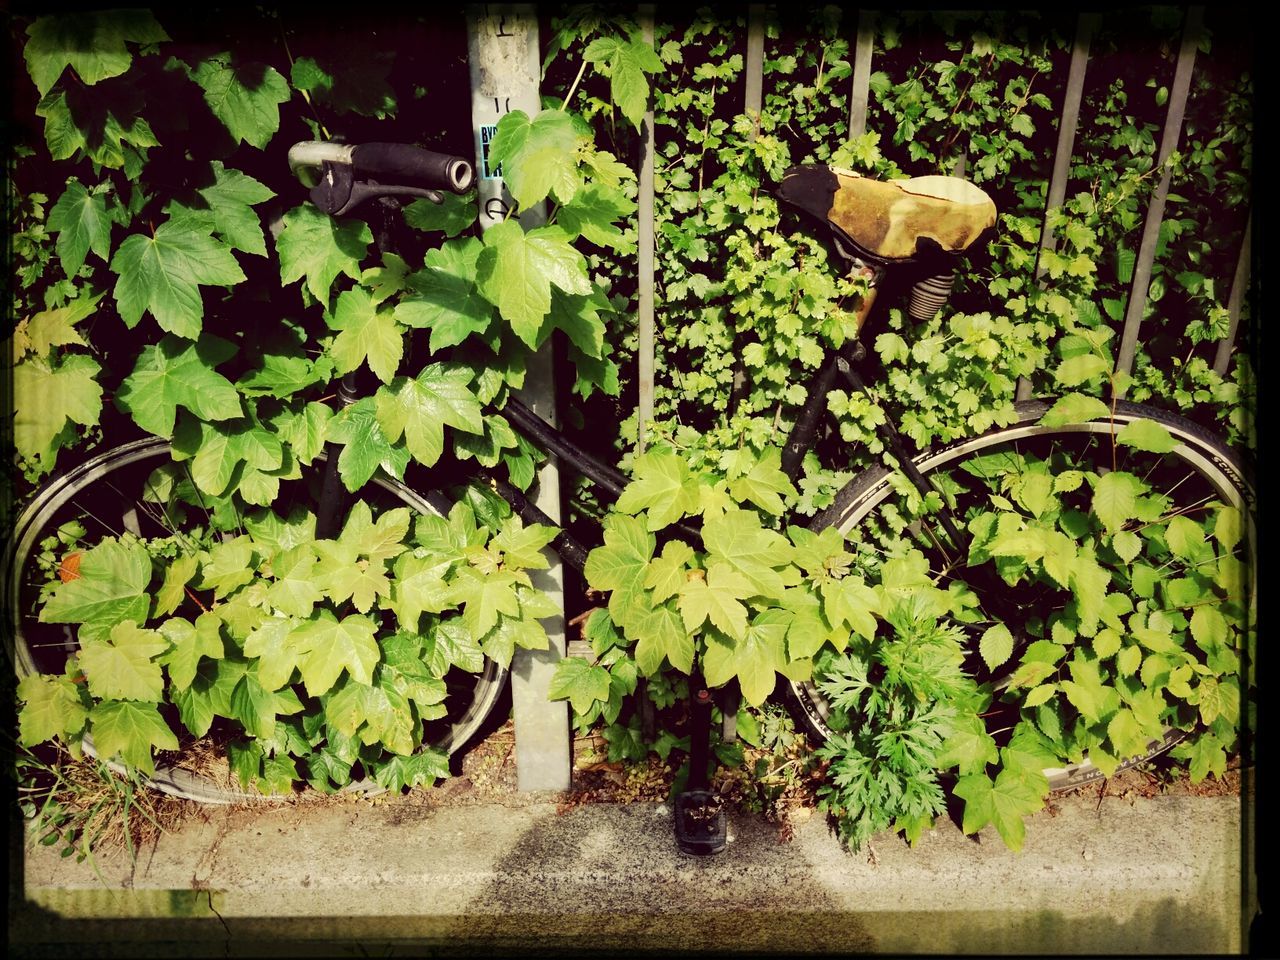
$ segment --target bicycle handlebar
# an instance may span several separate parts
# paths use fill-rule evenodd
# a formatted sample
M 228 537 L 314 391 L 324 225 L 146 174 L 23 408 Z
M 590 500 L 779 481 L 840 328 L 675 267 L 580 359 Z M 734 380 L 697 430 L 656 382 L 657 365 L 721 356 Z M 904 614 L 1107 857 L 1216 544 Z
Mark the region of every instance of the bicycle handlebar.
M 289 151 L 288 159 L 291 171 L 310 187 L 319 181 L 319 171 L 325 162 L 348 166 L 356 176 L 389 180 L 390 184 L 401 183 L 462 194 L 469 190 L 474 180 L 473 166 L 466 159 L 429 150 L 409 144 L 384 143 L 346 144 L 318 141 L 296 143 Z

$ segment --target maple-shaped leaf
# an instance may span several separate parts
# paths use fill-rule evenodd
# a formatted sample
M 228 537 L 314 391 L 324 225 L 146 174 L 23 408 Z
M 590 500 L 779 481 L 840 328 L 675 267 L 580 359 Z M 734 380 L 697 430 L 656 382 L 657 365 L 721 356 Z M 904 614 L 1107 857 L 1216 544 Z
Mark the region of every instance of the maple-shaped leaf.
M 648 532 L 643 521 L 636 518 L 614 514 L 609 516 L 604 525 L 604 545 L 591 550 L 583 570 L 588 583 L 595 590 L 610 591 L 609 611 L 615 623 L 625 628 L 637 617 L 643 615 L 652 609 L 652 602 L 646 600 L 644 582 L 647 566 L 655 548 L 655 537 Z
M 193 681 L 203 658 L 220 659 L 225 655 L 225 647 L 221 635 L 221 618 L 214 612 L 204 612 L 193 623 L 179 618 L 170 619 L 159 625 L 159 632 L 172 646 L 158 661 L 168 667 L 171 689 L 186 689 Z
M 403 355 L 403 332 L 390 310 L 379 310 L 368 291 L 360 286 L 341 293 L 332 315 L 326 318 L 330 328 L 340 331 L 328 349 L 339 374 L 350 373 L 366 363 L 382 382 L 389 382 L 394 376 Z
M 635 202 L 614 187 L 594 181 L 577 192 L 571 202 L 558 208 L 555 221 L 566 230 L 602 247 L 606 247 L 624 255 L 634 251 L 636 237 L 622 233 L 614 221 L 631 216 L 637 210 Z
M 557 662 L 548 689 L 548 698 L 552 700 L 568 699 L 576 713 L 585 715 L 596 701 L 608 701 L 610 693 L 610 675 L 607 669 L 577 657 L 564 657 Z
M 850 628 L 865 639 L 872 640 L 877 632 L 876 614 L 882 612 L 882 604 L 876 591 L 866 585 L 858 576 L 848 576 L 838 580 L 830 580 L 821 584 L 820 591 L 824 601 L 822 609 L 827 621 L 834 629 L 839 630 L 847 623 Z
M 373 620 L 361 615 L 349 616 L 340 621 L 329 610 L 321 610 L 315 618 L 306 621 L 295 628 L 292 639 L 300 654 L 298 663 L 307 692 L 310 696 L 318 696 L 328 691 L 344 670 L 357 682 L 367 684 L 371 682 L 373 669 L 380 659 L 380 652 L 374 637 L 378 629 Z
M 750 501 L 774 516 L 781 516 L 786 508 L 786 502 L 798 497 L 796 489 L 787 476 L 780 470 L 780 451 L 776 448 L 769 448 L 744 476 L 729 480 L 729 491 L 738 502 Z
M 29 354 L 46 359 L 54 347 L 72 345 L 87 345 L 85 341 L 77 331 L 74 325 L 94 314 L 103 294 L 98 294 L 91 296 L 81 296 L 58 308 L 38 312 L 20 321 L 13 332 L 13 358 L 19 361 Z
M 453 665 L 468 672 L 479 673 L 484 669 L 484 654 L 477 641 L 473 639 L 470 632 L 458 616 L 441 620 L 424 639 L 422 658 L 434 676 L 443 677 Z
M 200 560 L 194 555 L 182 555 L 166 565 L 162 586 L 157 590 L 153 614 L 158 617 L 167 615 L 177 609 L 186 597 L 186 587 L 198 570 Z
M 98 756 L 108 759 L 118 756 L 124 763 L 148 776 L 154 773 L 153 749 L 178 750 L 178 740 L 160 715 L 156 704 L 132 701 L 104 700 L 94 707 L 90 714 L 91 731 Z
M 157 436 L 172 437 L 178 405 L 186 408 L 202 421 L 225 421 L 242 415 L 240 396 L 231 382 L 213 369 L 235 354 L 236 347 L 224 340 L 206 334 L 194 344 L 171 335 L 143 348 L 133 371 L 116 393 L 117 404 L 128 413 L 140 427 Z
M 193 455 L 190 471 L 192 479 L 200 490 L 215 497 L 223 494 L 236 475 L 236 468 L 243 463 L 258 471 L 278 471 L 283 463 L 283 448 L 279 437 L 253 418 L 245 418 L 236 422 L 204 423 L 199 424 L 199 444 L 193 451 L 189 445 L 194 432 L 180 431 L 174 445 L 175 455 Z
M 608 311 L 612 308 L 607 297 L 598 289 L 586 296 L 570 295 L 552 287 L 551 308 L 535 338 L 535 343 L 539 346 L 545 343 L 556 328 L 564 331 L 571 343 L 571 349 L 588 361 L 597 360 L 603 356 L 606 327 L 600 316 L 600 310 Z
M 173 201 L 165 207 L 165 212 L 172 216 L 178 214 L 198 220 L 221 239 L 228 247 L 261 256 L 266 256 L 265 241 L 259 214 L 251 208 L 274 197 L 274 192 L 252 177 L 215 160 L 209 163 L 209 175 L 212 181 L 195 188 L 196 199 L 188 203 Z
M 322 304 L 328 305 L 332 284 L 340 273 L 358 281 L 361 264 L 374 237 L 367 223 L 357 220 L 338 221 L 309 204 L 293 208 L 283 215 L 283 228 L 276 241 L 281 267 L 281 282 L 287 284 L 306 277 L 306 289 Z
M 376 768 L 374 778 L 379 785 L 390 791 L 399 791 L 421 785 L 432 786 L 437 780 L 448 779 L 451 775 L 448 757 L 442 752 L 428 747 L 408 756 L 394 756 L 387 762 Z
M 143 545 L 135 540 L 118 540 L 108 537 L 80 555 L 79 577 L 58 585 L 40 613 L 41 622 L 66 623 L 86 623 L 97 622 L 115 625 L 124 621 L 145 622 L 151 601 L 145 593 L 152 576 L 151 558 Z
M 264 149 L 280 126 L 279 105 L 288 101 L 291 95 L 288 83 L 273 67 L 258 62 L 235 62 L 231 54 L 224 53 L 202 59 L 190 73 L 191 79 L 202 89 L 205 102 L 237 143 L 244 141 L 260 149 Z
M 305 618 L 310 616 L 315 604 L 322 599 L 322 594 L 316 583 L 316 554 L 312 544 L 304 543 L 282 551 L 271 560 L 271 572 L 273 579 L 266 593 L 266 602 L 277 611 L 288 616 Z
M 588 295 L 593 291 L 582 254 L 568 243 L 568 235 L 558 227 L 540 227 L 526 233 L 517 220 L 507 220 L 492 227 L 484 233 L 485 248 L 479 255 L 477 267 L 477 285 L 480 292 L 497 307 L 519 338 L 532 348 L 536 348 L 538 336 L 551 306 L 551 287 L 555 286 L 566 293 Z
M 125 43 L 152 44 L 170 39 L 150 11 L 132 10 L 78 11 L 72 14 L 39 17 L 27 27 L 28 40 L 23 50 L 28 72 L 42 97 L 51 89 L 68 66 L 72 69 L 81 82 L 91 86 L 126 72 L 132 64 L 132 55 Z
M 393 446 L 382 433 L 377 416 L 377 402 L 374 396 L 366 396 L 354 404 L 344 408 L 330 420 L 327 426 L 327 439 L 344 447 L 339 457 L 339 472 L 346 490 L 353 492 L 368 482 L 380 466 L 393 477 L 400 478 L 410 458 L 409 450 L 402 446 Z
M 328 423 L 334 416 L 334 411 L 327 404 L 314 401 L 303 403 L 295 402 L 284 407 L 269 421 L 283 443 L 288 444 L 294 458 L 303 465 L 308 465 L 323 452 L 328 433 Z
M 722 562 L 747 578 L 753 587 L 753 593 L 773 597 L 779 597 L 786 585 L 780 573 L 772 568 L 789 563 L 792 555 L 791 545 L 782 535 L 761 526 L 759 515 L 753 511 L 734 508 L 727 510 L 719 517 L 707 520 L 703 529 L 703 541 L 708 552 L 709 562 Z
M 936 758 L 936 765 L 939 770 L 946 770 L 954 766 L 958 767 L 960 775 L 982 774 L 989 763 L 996 763 L 1000 759 L 997 745 L 988 732 L 981 718 L 970 714 L 956 719 Z
M 531 120 L 523 110 L 506 113 L 498 122 L 496 135 L 490 145 L 490 163 L 502 166 L 502 178 L 511 194 L 522 209 L 528 209 L 552 193 L 560 203 L 570 202 L 582 184 L 582 176 L 577 167 L 576 152 L 581 135 L 577 131 L 569 114 L 559 110 L 542 110 Z
M 301 655 L 301 649 L 294 637 L 294 632 L 300 624 L 299 618 L 274 616 L 263 621 L 248 634 L 243 647 L 244 655 L 257 659 L 257 681 L 268 690 L 279 690 L 291 680 Z
M 450 563 L 441 564 L 433 559 L 406 554 L 395 562 L 395 576 L 391 582 L 391 607 L 401 628 L 414 633 L 418 630 L 422 612 L 441 613 L 451 605 L 451 590 L 443 575 L 449 570 Z
M 793 618 L 788 630 L 787 645 L 788 659 L 793 661 L 813 657 L 830 638 L 838 650 L 843 650 L 847 642 L 847 633 L 839 630 L 834 631 L 823 617 L 822 603 L 817 595 L 805 588 L 791 588 L 785 592 L 782 599 L 785 607 L 793 613 Z
M 636 459 L 633 469 L 634 478 L 624 489 L 615 506 L 621 512 L 631 514 L 646 510 L 646 526 L 651 531 L 656 531 L 690 514 L 697 513 L 700 483 L 692 476 L 685 458 L 670 451 L 654 449 L 647 452 Z
M 151 236 L 135 234 L 125 239 L 111 260 L 110 269 L 118 275 L 114 295 L 120 315 L 129 328 L 136 326 L 144 312 L 150 312 L 164 330 L 191 340 L 199 338 L 204 311 L 200 285 L 234 285 L 247 279 L 229 248 L 211 235 L 207 225 L 198 218 L 177 215 L 160 225 Z
M 504 556 L 503 565 L 509 569 L 547 569 L 548 561 L 542 550 L 559 534 L 558 528 L 536 523 L 526 525 L 520 517 L 514 515 L 490 542 L 490 548 L 500 550 Z
M 745 636 L 747 625 L 747 610 L 741 602 L 755 593 L 750 581 L 725 563 L 714 563 L 709 566 L 705 578 L 692 578 L 680 587 L 678 605 L 686 627 L 691 634 L 695 632 L 707 620 L 737 642 Z
M 643 585 L 653 591 L 653 602 L 660 604 L 676 594 L 688 578 L 688 562 L 694 558 L 694 551 L 682 541 L 670 541 L 664 546 L 661 556 L 649 563 Z
M 441 204 L 425 200 L 415 200 L 403 209 L 406 223 L 418 230 L 444 232 L 447 238 L 456 237 L 475 223 L 478 217 L 478 206 L 473 198 L 444 192 Z
M 784 643 L 788 625 L 782 611 L 772 610 L 760 614 L 730 643 L 713 634 L 707 643 L 703 663 L 706 681 L 710 686 L 719 686 L 737 676 L 745 700 L 754 706 L 760 706 L 773 691 L 777 680 L 777 672 L 786 662 Z
M 483 411 L 469 385 L 473 372 L 459 363 L 433 363 L 424 368 L 416 378 L 401 377 L 379 390 L 376 397 L 378 422 L 385 437 L 393 444 L 404 436 L 406 448 L 415 459 L 427 466 L 433 465 L 444 451 L 444 425 L 478 435 L 484 431 Z
M 374 522 L 371 509 L 366 501 L 360 500 L 352 507 L 339 537 L 340 544 L 355 554 L 375 560 L 391 559 L 403 553 L 407 548 L 403 542 L 409 531 L 411 515 L 407 506 L 384 511 Z
M 586 62 L 604 65 L 610 77 L 611 100 L 618 105 L 627 119 L 638 131 L 648 103 L 649 85 L 645 73 L 657 73 L 665 70 L 662 62 L 650 43 L 636 33 L 626 39 L 615 37 L 601 37 L 591 42 L 582 55 Z
M 58 234 L 56 249 L 67 277 L 74 277 L 84 263 L 88 253 L 92 251 L 105 263 L 109 260 L 112 220 L 106 209 L 106 194 L 98 190 L 90 190 L 73 178 L 48 213 L 47 229 Z
M 52 468 L 60 445 L 59 438 L 72 422 L 91 427 L 99 422 L 102 405 L 102 389 L 96 378 L 101 370 L 100 365 L 87 354 L 67 354 L 59 363 L 49 363 L 42 359 L 30 359 L 19 362 L 13 369 L 14 443 L 22 457 L 38 462 L 46 469 Z
M 80 665 L 86 676 L 90 693 L 96 698 L 159 702 L 163 696 L 163 679 L 158 658 L 169 649 L 169 643 L 158 631 L 141 628 L 127 621 L 114 626 L 106 640 L 89 640 L 83 637 L 79 659 Z
M 390 597 L 391 584 L 387 574 L 385 561 L 360 558 L 353 545 L 340 541 L 319 540 L 313 543 L 319 559 L 314 569 L 317 584 L 331 600 L 339 604 L 350 600 L 362 614 L 370 611 L 378 595 Z
M 255 578 L 253 541 L 248 535 L 242 535 L 236 538 L 216 542 L 201 555 L 201 575 L 200 588 L 213 589 L 217 598 L 225 598 Z
M 379 669 L 372 684 L 363 684 L 346 679 L 326 697 L 324 708 L 326 717 L 332 727 L 349 736 L 359 734 L 364 743 L 379 742 L 390 751 L 404 755 L 411 753 L 415 747 L 411 714 L 404 696 L 387 681 L 383 670 Z
M 500 613 L 517 618 L 520 614 L 520 604 L 514 588 L 517 581 L 515 575 L 505 570 L 498 570 L 484 575 L 473 567 L 465 567 L 459 570 L 452 584 L 452 595 L 454 602 L 463 604 L 462 621 L 470 631 L 473 639 L 480 641 L 496 626 Z
M 83 731 L 90 709 L 81 696 L 81 686 L 65 677 L 31 674 L 20 679 L 16 693 L 22 705 L 19 715 L 19 740 L 22 745 L 28 747 L 57 737 L 67 742 L 74 740 Z
M 989 823 L 994 823 L 999 834 L 1009 848 L 1015 852 L 1021 851 L 1025 835 L 1023 817 L 1039 810 L 1043 805 L 1043 798 L 1034 788 L 1014 772 L 1006 770 L 1000 773 L 993 782 L 984 772 L 961 777 L 954 788 L 954 794 L 965 800 L 962 829 L 965 834 L 975 834 Z
M 257 665 L 253 664 L 235 685 L 230 697 L 231 717 L 240 721 L 249 734 L 261 740 L 271 739 L 276 734 L 276 717 L 282 715 L 286 716 L 303 711 L 303 705 L 291 688 L 273 691 L 259 681 Z
M 494 306 L 477 290 L 477 263 L 485 245 L 477 238 L 469 238 L 429 250 L 426 255 L 424 268 L 409 279 L 411 293 L 401 298 L 395 309 L 395 318 L 406 326 L 431 329 L 429 348 L 433 353 L 460 343 L 473 334 L 485 334 L 495 318 Z

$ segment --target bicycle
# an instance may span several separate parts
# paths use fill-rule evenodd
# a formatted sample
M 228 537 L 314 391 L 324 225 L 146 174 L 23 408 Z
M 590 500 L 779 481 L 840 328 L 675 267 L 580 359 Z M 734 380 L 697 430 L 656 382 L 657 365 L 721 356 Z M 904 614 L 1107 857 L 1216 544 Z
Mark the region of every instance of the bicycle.
M 1046 460 L 1069 454 L 1073 463 L 1096 463 L 1101 472 L 1125 468 L 1159 480 L 1183 510 L 1223 501 L 1245 515 L 1244 549 L 1256 556 L 1255 494 L 1241 459 L 1209 431 L 1179 416 L 1125 401 L 1112 402 L 1107 418 L 1044 424 L 1051 401 L 1031 400 L 1016 404 L 1016 422 L 921 453 L 909 451 L 891 419 L 877 429 L 907 480 L 886 466 L 875 466 L 853 478 L 809 525 L 814 531 L 834 526 L 845 538 L 901 520 L 904 499 L 943 502 L 911 517 L 905 528 L 937 573 L 970 587 L 990 619 L 1013 624 L 1022 641 L 1045 598 L 1033 592 L 1011 593 L 966 566 L 973 542 L 965 520 L 988 490 L 960 485 L 955 478 L 995 455 L 1032 453 Z M 860 330 L 868 324 L 884 277 L 900 273 L 914 279 L 908 312 L 917 320 L 931 317 L 946 303 L 957 257 L 976 246 L 994 224 L 995 206 L 978 187 L 956 178 L 932 177 L 882 183 L 822 166 L 789 169 L 777 196 L 829 227 L 837 254 L 869 283 L 855 320 Z M 101 536 L 170 530 L 170 504 L 152 488 L 153 470 L 171 461 L 169 441 L 148 437 L 105 451 L 38 490 L 17 520 L 6 561 L 8 602 L 17 673 L 56 672 L 78 643 L 71 629 L 41 622 L 32 612 L 41 586 L 22 574 L 36 569 L 41 547 L 67 523 L 77 523 Z M 438 201 L 442 190 L 465 194 L 474 179 L 469 161 L 402 144 L 340 145 L 314 142 L 295 145 L 288 158 L 295 173 L 311 172 L 311 200 L 330 214 L 348 213 L 359 204 L 378 198 L 421 197 Z M 690 779 L 676 802 L 676 838 L 681 849 L 694 854 L 715 853 L 725 845 L 725 818 L 707 777 L 712 697 L 696 668 L 690 680 Z M 450 508 L 445 488 L 477 479 L 495 489 L 524 522 L 557 525 L 501 476 L 456 465 L 435 468 L 421 488 L 379 474 L 364 497 L 443 517 Z M 819 433 L 828 393 L 838 385 L 866 391 L 866 351 L 857 339 L 839 350 L 829 349 L 782 450 L 782 470 L 793 482 Z M 507 671 L 488 659 L 481 674 L 450 673 L 447 717 L 431 723 L 424 741 L 450 755 L 466 745 L 491 713 L 506 680 Z M 590 480 L 602 496 L 618 498 L 629 477 L 599 460 L 512 397 L 501 411 L 534 445 Z M 162 765 L 151 779 L 159 789 L 208 803 L 246 799 L 175 765 Z M 831 735 L 829 706 L 813 681 L 789 681 L 788 693 L 806 730 L 818 741 Z M 1162 425 L 1173 439 L 1174 447 L 1159 453 L 1115 446 L 1116 430 L 1146 419 Z M 321 520 L 333 524 L 340 515 L 336 459 L 331 450 L 319 475 L 313 477 Z M 1054 790 L 1067 789 L 1103 775 L 1086 757 L 1078 763 L 1045 771 Z M 551 544 L 566 564 L 582 570 L 589 549 L 562 529 Z M 1134 765 L 1173 747 L 1184 735 L 1175 728 L 1122 765 Z M 350 373 L 338 391 L 344 405 L 356 399 L 358 384 Z M 699 531 L 681 523 L 679 533 L 696 538 Z

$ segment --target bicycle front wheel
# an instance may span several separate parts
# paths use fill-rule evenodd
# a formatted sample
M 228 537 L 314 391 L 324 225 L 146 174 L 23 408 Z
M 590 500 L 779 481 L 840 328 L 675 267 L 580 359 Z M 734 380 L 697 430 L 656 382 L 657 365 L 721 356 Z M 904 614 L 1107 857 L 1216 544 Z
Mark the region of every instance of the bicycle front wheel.
M 1162 517 L 1199 517 L 1223 505 L 1236 509 L 1243 527 L 1231 562 L 1244 576 L 1238 595 L 1225 599 L 1250 618 L 1256 607 L 1256 578 L 1252 573 L 1257 544 L 1254 489 L 1240 457 L 1204 428 L 1175 414 L 1123 401 L 1116 403 L 1112 419 L 1047 426 L 1039 422 L 1053 405 L 1051 399 L 1018 402 L 1016 423 L 915 456 L 914 464 L 947 505 L 945 513 L 964 541 L 956 545 L 937 512 L 921 509 L 919 493 L 899 474 L 880 465 L 861 474 L 840 491 L 832 505 L 814 519 L 812 529 L 837 528 L 850 540 L 849 549 L 873 570 L 884 549 L 905 537 L 928 558 L 931 572 L 943 587 L 954 578 L 973 590 L 976 599 L 974 636 L 993 623 L 1018 621 L 1031 631 L 1013 629 L 1022 647 L 1045 633 L 1047 622 L 1073 600 L 1070 594 L 1045 577 L 1015 585 L 1006 581 L 988 557 L 985 572 L 971 565 L 969 525 L 979 513 L 991 511 L 993 499 L 1010 493 L 991 482 L 1001 471 L 1018 473 L 1030 462 L 1077 473 L 1060 486 L 1070 486 L 1082 474 L 1122 471 L 1140 479 L 1158 498 Z M 796 682 L 789 686 L 798 714 L 812 737 L 821 742 L 832 735 L 830 706 L 814 681 Z M 1157 454 L 1115 442 L 1118 431 L 1139 420 L 1155 421 L 1172 437 L 1173 448 Z M 1104 776 L 1086 756 L 1045 771 L 1053 791 L 1065 790 Z M 1167 727 L 1164 736 L 1151 738 L 1146 750 L 1124 759 L 1119 768 L 1130 767 L 1163 753 L 1184 738 L 1190 721 Z M 1009 672 L 1017 658 L 1015 654 L 1003 676 L 989 677 L 998 696 L 1012 703 L 1018 700 Z M 985 669 L 976 653 L 968 662 L 977 673 Z M 1087 523 L 1086 517 L 1071 515 L 1070 524 Z M 1169 602 L 1163 584 L 1158 597 Z M 1141 529 L 1141 520 L 1128 525 Z
M 41 594 L 50 581 L 50 544 L 58 541 L 59 532 L 75 526 L 78 539 L 87 545 L 128 532 L 145 539 L 171 536 L 180 525 L 173 503 L 156 496 L 153 472 L 171 462 L 170 443 L 160 438 L 146 438 L 110 449 L 46 484 L 31 500 L 16 520 L 4 563 L 6 615 L 12 639 L 11 656 L 19 678 L 35 673 L 60 674 L 79 647 L 74 626 L 39 621 Z M 478 731 L 499 700 L 508 671 L 487 657 L 482 673 L 474 674 L 454 668 L 444 676 L 446 716 L 427 722 L 422 743 L 450 755 L 462 748 Z M 169 794 L 208 803 L 232 803 L 264 799 L 258 794 L 245 793 L 232 779 L 207 774 L 180 754 L 158 757 L 151 784 Z M 379 475 L 362 496 L 381 510 L 405 506 L 420 514 L 445 515 L 449 505 L 436 494 L 422 495 L 399 482 Z M 356 789 L 377 790 L 371 779 L 354 785 Z M 92 737 L 85 736 L 85 751 L 93 753 Z

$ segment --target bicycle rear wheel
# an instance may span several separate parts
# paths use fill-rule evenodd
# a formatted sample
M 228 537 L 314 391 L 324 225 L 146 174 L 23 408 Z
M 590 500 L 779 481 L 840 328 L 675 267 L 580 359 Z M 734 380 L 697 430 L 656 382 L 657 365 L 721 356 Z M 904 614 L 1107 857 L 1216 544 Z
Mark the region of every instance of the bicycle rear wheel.
M 1245 527 L 1236 550 L 1244 575 L 1243 595 L 1234 600 L 1250 618 L 1256 607 L 1256 578 L 1252 574 L 1257 545 L 1254 491 L 1240 457 L 1205 429 L 1181 417 L 1133 403 L 1117 402 L 1112 419 L 1048 426 L 1039 423 L 1053 401 L 1035 400 L 1017 403 L 1017 422 L 979 436 L 960 440 L 913 458 L 913 462 L 934 488 L 945 493 L 951 518 L 961 529 L 977 512 L 990 509 L 992 490 L 981 477 L 1003 458 L 1033 458 L 1047 463 L 1057 458 L 1103 474 L 1117 469 L 1142 477 L 1169 500 L 1165 513 L 1192 516 L 1219 503 L 1237 509 Z M 864 565 L 874 570 L 882 545 L 906 535 L 929 560 L 931 573 L 942 583 L 954 578 L 972 587 L 979 600 L 978 619 L 984 627 L 1028 611 L 1042 622 L 1065 603 L 1064 592 L 1042 582 L 1013 588 L 989 572 L 985 580 L 968 566 L 968 544 L 953 545 L 937 518 L 919 510 L 918 494 L 903 477 L 880 465 L 855 477 L 811 524 L 812 529 L 836 527 L 851 541 L 848 549 L 860 555 Z M 821 742 L 831 736 L 830 706 L 814 681 L 792 682 L 789 690 L 799 715 L 812 737 Z M 1177 444 L 1166 453 L 1153 453 L 1115 444 L 1114 434 L 1126 425 L 1146 418 L 1164 427 Z M 1044 771 L 1054 791 L 1069 789 L 1102 777 L 1103 772 L 1086 757 Z M 1170 749 L 1187 735 L 1175 725 L 1150 741 L 1145 752 L 1124 759 L 1118 770 L 1142 763 Z M 989 677 L 998 696 L 1007 693 L 1012 676 Z M 968 663 L 981 674 L 982 662 L 974 653 Z M 1029 640 L 1025 634 L 1018 638 L 1024 647 Z M 973 628 L 974 646 L 981 628 Z
M 171 536 L 178 522 L 175 502 L 156 502 L 151 477 L 156 469 L 172 462 L 169 442 L 159 438 L 146 438 L 108 450 L 41 487 L 18 517 L 4 559 L 4 593 L 12 643 L 10 654 L 19 678 L 35 673 L 62 674 L 67 658 L 80 648 L 73 625 L 40 622 L 38 612 L 41 590 L 50 580 L 47 557 L 43 566 L 39 560 L 48 542 L 68 523 L 84 529 L 79 538 L 87 545 L 128 532 L 143 538 Z M 474 674 L 454 668 L 444 676 L 446 716 L 427 722 L 422 743 L 452 756 L 476 734 L 500 698 L 509 671 L 486 657 L 483 673 Z M 184 767 L 182 757 L 158 757 L 151 785 L 171 795 L 214 804 L 263 800 L 261 794 L 244 792 L 236 784 Z M 445 515 L 449 505 L 435 493 L 422 495 L 397 481 L 378 475 L 362 496 L 381 509 L 405 506 L 420 514 Z M 379 788 L 368 779 L 351 787 L 374 792 Z M 85 736 L 85 751 L 93 753 L 92 737 Z

